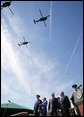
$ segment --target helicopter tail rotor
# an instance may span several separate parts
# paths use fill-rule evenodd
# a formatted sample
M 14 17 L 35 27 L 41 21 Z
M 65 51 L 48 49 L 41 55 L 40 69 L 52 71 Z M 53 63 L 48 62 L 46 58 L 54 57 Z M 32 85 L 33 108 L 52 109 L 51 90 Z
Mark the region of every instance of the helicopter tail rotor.
M 19 43 L 18 46 L 21 46 Z
M 33 21 L 34 21 L 34 24 L 36 24 L 35 18 Z

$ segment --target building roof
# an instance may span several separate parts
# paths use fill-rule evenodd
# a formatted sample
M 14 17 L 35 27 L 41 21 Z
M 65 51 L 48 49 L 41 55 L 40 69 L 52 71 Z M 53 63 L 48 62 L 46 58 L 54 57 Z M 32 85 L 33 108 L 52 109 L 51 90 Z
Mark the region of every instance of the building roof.
M 19 109 L 29 109 L 25 107 L 12 102 L 8 103 L 1 104 L 1 108 L 6 108 Z

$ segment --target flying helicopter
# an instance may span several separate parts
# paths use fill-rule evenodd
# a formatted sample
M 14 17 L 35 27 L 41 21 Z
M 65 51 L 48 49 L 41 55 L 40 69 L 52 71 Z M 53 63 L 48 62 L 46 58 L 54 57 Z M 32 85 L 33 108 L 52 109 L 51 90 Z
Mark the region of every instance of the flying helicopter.
M 45 26 L 46 26 L 46 23 L 45 22 L 50 15 L 43 17 L 43 15 L 40 9 L 39 8 L 40 15 L 41 13 L 41 18 L 38 20 L 33 19 L 35 25 L 37 23 L 35 22 L 43 21 Z
M 1 9 L 2 9 L 6 7 L 8 7 L 11 13 L 14 15 L 14 14 L 10 8 L 9 6 L 10 6 L 12 1 L 7 1 L 3 2 L 3 4 L 1 5 Z
M 25 41 L 25 40 L 24 36 L 23 39 L 24 41 L 19 43 L 18 46 L 25 45 L 26 45 L 27 48 L 27 44 L 32 42 L 28 41 L 30 42 Z

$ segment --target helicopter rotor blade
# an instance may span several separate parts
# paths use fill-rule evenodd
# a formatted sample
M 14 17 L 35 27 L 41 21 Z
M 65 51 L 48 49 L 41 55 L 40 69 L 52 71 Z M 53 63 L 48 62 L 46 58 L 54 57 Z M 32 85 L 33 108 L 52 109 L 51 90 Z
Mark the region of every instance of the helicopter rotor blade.
M 8 7 L 12 14 L 14 15 L 14 14 L 10 8 L 11 7 Z
M 44 20 L 44 24 L 46 28 L 46 24 Z
M 24 42 L 19 42 L 22 43 Z
M 25 37 L 23 35 L 23 39 L 25 43 Z
M 42 18 L 43 16 L 41 10 L 39 8 L 39 11 L 41 15 Z

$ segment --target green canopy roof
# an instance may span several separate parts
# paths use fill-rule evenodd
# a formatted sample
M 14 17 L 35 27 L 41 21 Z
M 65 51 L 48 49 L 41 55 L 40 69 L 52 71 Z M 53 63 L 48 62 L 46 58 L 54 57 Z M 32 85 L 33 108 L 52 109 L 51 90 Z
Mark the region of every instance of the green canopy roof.
M 7 103 L 1 104 L 1 108 L 12 108 L 15 109 L 13 108 L 18 109 L 29 109 L 25 107 L 17 104 L 15 103 L 9 102 L 11 103 Z

